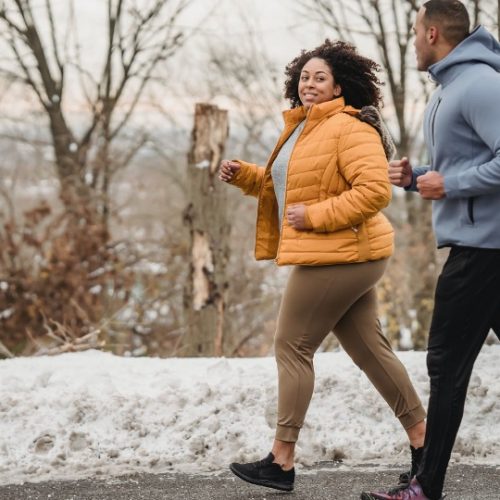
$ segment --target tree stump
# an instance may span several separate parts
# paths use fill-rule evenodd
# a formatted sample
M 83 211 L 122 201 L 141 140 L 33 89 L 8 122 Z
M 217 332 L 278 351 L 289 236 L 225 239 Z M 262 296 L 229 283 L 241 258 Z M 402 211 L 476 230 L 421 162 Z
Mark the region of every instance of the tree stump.
M 228 135 L 228 119 L 227 112 L 209 104 L 197 104 L 195 110 L 195 118 L 192 136 L 192 146 L 188 158 L 188 189 L 189 203 L 184 212 L 184 220 L 190 233 L 189 266 L 189 276 L 184 289 L 184 316 L 186 328 L 178 354 L 182 356 L 219 356 L 223 354 L 225 293 L 227 288 L 226 270 L 229 254 L 229 239 L 230 227 L 227 211 L 227 186 L 218 179 L 218 170 Z

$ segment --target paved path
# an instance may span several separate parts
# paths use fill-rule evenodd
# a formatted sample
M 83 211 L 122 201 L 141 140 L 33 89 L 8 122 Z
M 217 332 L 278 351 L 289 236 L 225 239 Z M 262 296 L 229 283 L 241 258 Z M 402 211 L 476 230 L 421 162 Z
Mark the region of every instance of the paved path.
M 397 468 L 391 469 L 366 466 L 351 467 L 328 464 L 301 470 L 297 477 L 295 491 L 291 493 L 284 493 L 249 485 L 236 478 L 230 473 L 225 472 L 219 475 L 197 476 L 182 474 L 142 474 L 109 479 L 100 479 L 96 478 L 76 481 L 63 481 L 4 486 L 0 486 L 0 500 L 196 500 L 345 500 L 358 499 L 361 490 L 381 486 L 391 485 L 401 469 Z M 500 500 L 500 467 L 453 465 L 449 471 L 446 486 L 447 500 Z

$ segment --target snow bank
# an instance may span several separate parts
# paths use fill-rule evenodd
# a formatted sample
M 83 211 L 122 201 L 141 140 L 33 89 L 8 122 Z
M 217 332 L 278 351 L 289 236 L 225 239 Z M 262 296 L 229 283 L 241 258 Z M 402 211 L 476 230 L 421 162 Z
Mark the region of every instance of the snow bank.
M 180 359 L 122 358 L 105 353 L 92 351 L 55 357 L 25 358 L 0 361 L 0 483 L 121 474 L 140 471 L 157 472 L 163 471 L 210 472 L 224 470 L 231 460 L 256 460 L 269 452 L 276 415 L 276 366 L 273 358 L 233 359 Z M 297 461 L 302 465 L 342 458 L 346 464 L 363 462 L 406 463 L 407 457 L 405 434 L 388 408 L 363 375 L 343 352 L 316 355 L 316 390 L 298 446 Z M 500 346 L 484 347 L 479 358 L 471 381 L 466 412 L 453 457 L 457 460 L 498 464 L 500 460 L 500 408 L 499 404 Z M 425 403 L 429 394 L 424 353 L 399 353 Z

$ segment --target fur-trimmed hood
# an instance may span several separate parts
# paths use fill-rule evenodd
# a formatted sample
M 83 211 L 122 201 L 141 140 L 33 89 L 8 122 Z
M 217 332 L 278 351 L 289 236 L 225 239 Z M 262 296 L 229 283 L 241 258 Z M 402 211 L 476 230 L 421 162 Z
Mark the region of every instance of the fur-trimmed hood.
M 386 126 L 378 109 L 374 106 L 364 106 L 356 116 L 359 119 L 373 126 L 378 132 L 382 140 L 382 142 L 386 156 L 389 161 L 394 158 L 396 152 L 396 148 L 393 140 Z

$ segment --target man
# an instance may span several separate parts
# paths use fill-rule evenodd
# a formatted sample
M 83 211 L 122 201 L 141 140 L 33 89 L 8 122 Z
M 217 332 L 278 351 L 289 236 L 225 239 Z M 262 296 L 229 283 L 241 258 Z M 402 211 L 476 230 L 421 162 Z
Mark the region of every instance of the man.
M 426 109 L 424 129 L 430 162 L 428 166 L 413 168 L 407 159 L 391 162 L 388 175 L 394 185 L 418 191 L 422 198 L 433 201 L 433 225 L 439 247 L 452 247 L 437 284 L 435 303 L 428 344 L 427 364 L 431 387 L 428 412 L 427 430 L 422 458 L 417 473 L 408 486 L 397 488 L 387 493 L 362 493 L 361 499 L 408 500 L 441 499 L 445 474 L 462 417 L 471 370 L 490 328 L 499 325 L 500 315 L 500 44 L 481 26 L 469 34 L 469 17 L 463 4 L 457 0 L 430 0 L 419 10 L 414 27 L 418 70 L 428 72 L 439 85 Z

